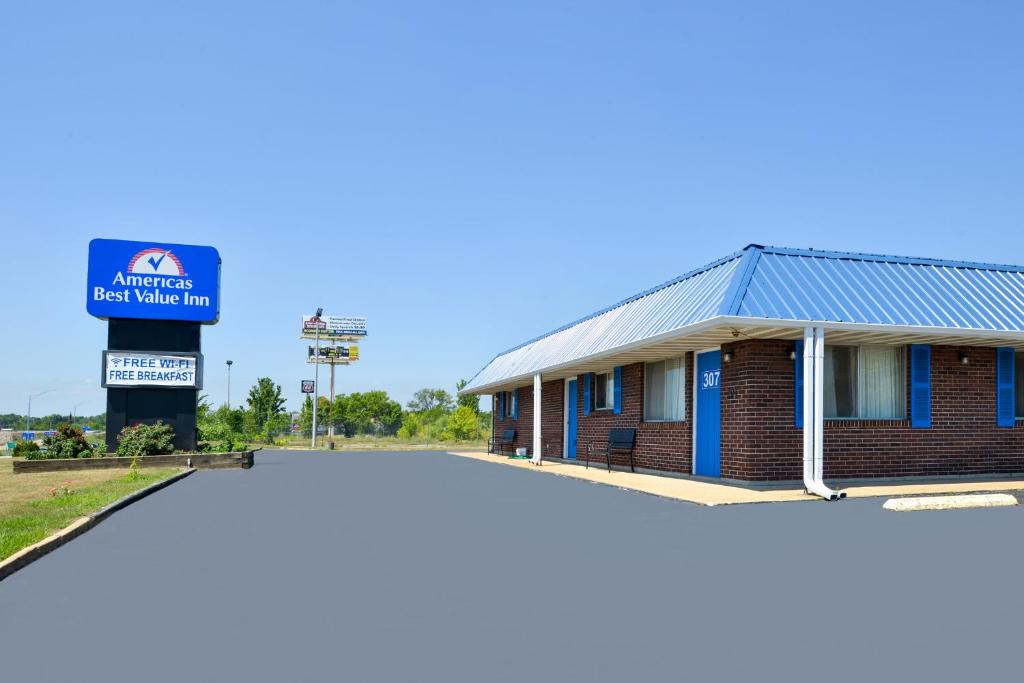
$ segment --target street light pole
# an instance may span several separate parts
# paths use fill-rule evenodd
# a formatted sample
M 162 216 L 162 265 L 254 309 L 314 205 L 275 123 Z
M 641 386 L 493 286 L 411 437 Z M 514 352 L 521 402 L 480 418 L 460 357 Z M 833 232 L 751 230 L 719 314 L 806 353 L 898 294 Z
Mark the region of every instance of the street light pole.
M 320 317 L 322 314 L 322 308 L 317 308 L 313 321 L 315 326 L 314 382 L 313 414 L 312 419 L 311 449 L 315 449 L 316 445 L 317 421 L 318 396 L 319 344 Z
M 230 359 L 226 361 L 227 369 L 227 405 L 230 410 L 231 375 L 231 367 L 234 362 Z

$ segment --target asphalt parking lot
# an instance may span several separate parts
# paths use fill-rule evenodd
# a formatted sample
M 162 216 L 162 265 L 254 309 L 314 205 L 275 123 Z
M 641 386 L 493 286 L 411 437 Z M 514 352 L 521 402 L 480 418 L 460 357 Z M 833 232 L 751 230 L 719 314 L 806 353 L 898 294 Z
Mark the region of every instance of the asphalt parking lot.
M 1019 667 L 1023 509 L 1012 508 L 910 513 L 884 513 L 879 499 L 707 507 L 435 453 L 260 452 L 253 470 L 200 472 L 118 513 L 88 533 L 0 583 L 0 673 L 8 681 L 410 681 L 897 680 L 974 680 L 988 674 L 1013 676 Z

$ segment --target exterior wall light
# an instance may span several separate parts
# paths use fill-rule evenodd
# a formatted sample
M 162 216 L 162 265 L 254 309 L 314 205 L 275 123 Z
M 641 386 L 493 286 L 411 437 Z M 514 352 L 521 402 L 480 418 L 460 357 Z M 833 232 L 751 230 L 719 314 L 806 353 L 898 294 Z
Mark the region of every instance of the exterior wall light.
M 722 353 L 722 358 L 724 362 L 728 363 L 732 361 L 733 355 L 732 351 L 726 351 Z
M 787 350 L 788 357 L 791 361 L 796 359 L 796 350 L 795 346 L 790 346 Z
M 959 355 L 959 360 L 962 365 L 968 365 L 969 363 L 969 358 L 968 354 L 961 352 Z

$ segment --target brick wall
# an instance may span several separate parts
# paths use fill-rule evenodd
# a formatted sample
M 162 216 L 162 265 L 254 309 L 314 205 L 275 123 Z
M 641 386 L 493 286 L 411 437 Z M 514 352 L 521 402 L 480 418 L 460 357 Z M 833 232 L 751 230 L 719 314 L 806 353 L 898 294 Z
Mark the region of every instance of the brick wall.
M 564 388 L 563 379 L 542 382 L 542 410 L 541 414 L 542 426 L 541 432 L 543 455 L 561 456 L 562 447 Z M 516 388 L 519 404 L 518 420 L 499 418 L 497 411 L 497 397 L 492 398 L 492 410 L 495 415 L 493 433 L 498 436 L 506 429 L 516 429 L 514 448 L 526 447 L 531 455 L 533 450 L 533 385 Z
M 564 415 L 563 411 L 565 392 L 564 381 L 560 379 L 542 383 L 542 411 L 541 415 L 542 427 L 541 431 L 542 439 L 542 455 L 560 457 L 563 452 Z
M 637 428 L 637 443 L 634 455 L 636 467 L 687 473 L 691 472 L 691 446 L 689 422 L 643 423 L 643 395 L 644 367 L 642 362 L 622 367 L 622 412 L 616 415 L 612 410 L 592 411 L 589 416 L 583 416 L 583 376 L 578 377 L 577 405 L 577 459 L 583 460 L 589 443 L 606 439 L 609 428 Z M 562 440 L 564 428 L 564 380 L 555 380 L 542 383 L 542 438 L 545 456 L 560 457 L 563 451 Z M 494 419 L 494 432 L 499 435 L 504 429 L 513 428 L 517 429 L 515 446 L 532 448 L 532 386 L 519 389 L 519 421 Z M 692 355 L 688 355 L 686 361 L 685 399 L 687 417 L 692 413 L 691 379 Z M 612 463 L 618 465 L 628 465 L 628 454 L 613 454 Z M 605 462 L 604 455 L 595 453 L 593 462 L 601 464 Z
M 528 387 L 520 387 L 514 390 L 517 394 L 519 403 L 518 420 L 501 416 L 497 411 L 497 398 L 492 399 L 494 403 L 493 408 L 495 417 L 493 423 L 494 436 L 500 436 L 505 429 L 515 429 L 514 448 L 522 447 L 532 449 L 533 401 L 532 385 Z
M 644 364 L 638 363 L 624 366 L 622 370 L 622 406 L 620 415 L 610 410 L 591 411 L 589 416 L 583 416 L 583 378 L 578 376 L 577 409 L 578 420 L 577 441 L 577 459 L 585 458 L 588 443 L 607 440 L 608 431 L 613 428 L 637 428 L 637 440 L 634 456 L 635 466 L 644 468 L 686 473 L 691 472 L 692 447 L 690 437 L 690 417 L 692 413 L 692 354 L 688 354 L 686 360 L 686 372 L 684 386 L 686 422 L 644 423 L 643 416 Z M 628 466 L 629 462 L 628 453 L 612 454 L 612 464 Z M 595 453 L 592 462 L 605 463 L 604 455 Z
M 830 478 L 975 474 L 1024 472 L 1024 424 L 1011 429 L 998 429 L 995 416 L 995 349 L 948 346 L 932 346 L 932 429 L 910 429 L 909 420 L 825 420 L 825 475 Z M 721 365 L 721 477 L 750 480 L 794 480 L 802 477 L 802 430 L 794 425 L 794 362 L 788 355 L 794 342 L 771 340 L 747 340 L 724 345 L 722 351 L 732 351 L 733 361 Z M 693 353 L 686 355 L 685 404 L 687 421 L 674 423 L 643 423 L 643 363 L 623 366 L 622 412 L 595 411 L 583 416 L 583 384 L 580 376 L 576 407 L 578 423 L 577 457 L 583 460 L 589 443 L 605 439 L 610 428 L 637 428 L 636 466 L 684 474 L 692 471 L 691 444 Z M 544 455 L 559 456 L 562 452 L 564 382 L 560 379 L 543 383 L 543 429 Z M 532 386 L 519 388 L 519 421 L 495 419 L 496 434 L 511 426 L 517 429 L 516 446 L 532 448 Z M 628 455 L 612 455 L 615 465 L 628 465 Z M 959 362 L 959 353 L 967 353 L 971 362 L 965 366 Z M 603 456 L 597 454 L 592 461 L 604 464 Z
M 908 420 L 826 420 L 824 440 L 825 477 L 859 477 L 949 475 L 1024 472 L 1024 426 L 1001 430 L 996 424 L 995 349 L 982 347 L 932 346 L 932 428 L 912 429 Z M 799 479 L 802 475 L 802 431 L 794 426 L 794 362 L 787 357 L 793 342 L 771 341 L 744 341 L 722 347 L 733 351 L 733 361 L 722 366 L 722 476 L 750 480 Z M 959 362 L 959 354 L 966 353 L 971 361 L 965 366 Z M 905 412 L 909 417 L 909 397 Z

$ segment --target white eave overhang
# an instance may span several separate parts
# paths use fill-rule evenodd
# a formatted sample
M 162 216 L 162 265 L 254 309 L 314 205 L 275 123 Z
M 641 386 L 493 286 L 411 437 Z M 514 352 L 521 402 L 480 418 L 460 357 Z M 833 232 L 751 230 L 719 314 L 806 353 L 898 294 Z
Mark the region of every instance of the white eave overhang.
M 805 326 L 824 327 L 829 344 L 924 344 L 998 347 L 1003 346 L 1024 350 L 1024 332 L 950 327 L 891 325 L 809 320 L 805 321 L 727 316 L 717 316 L 696 323 L 585 357 L 546 367 L 537 368 L 463 390 L 460 394 L 489 394 L 532 384 L 534 375 L 540 373 L 545 381 L 572 377 L 589 372 L 606 372 L 617 366 L 664 359 L 692 351 L 711 349 L 726 343 L 751 339 L 801 339 Z M 491 363 L 501 360 L 499 355 Z

